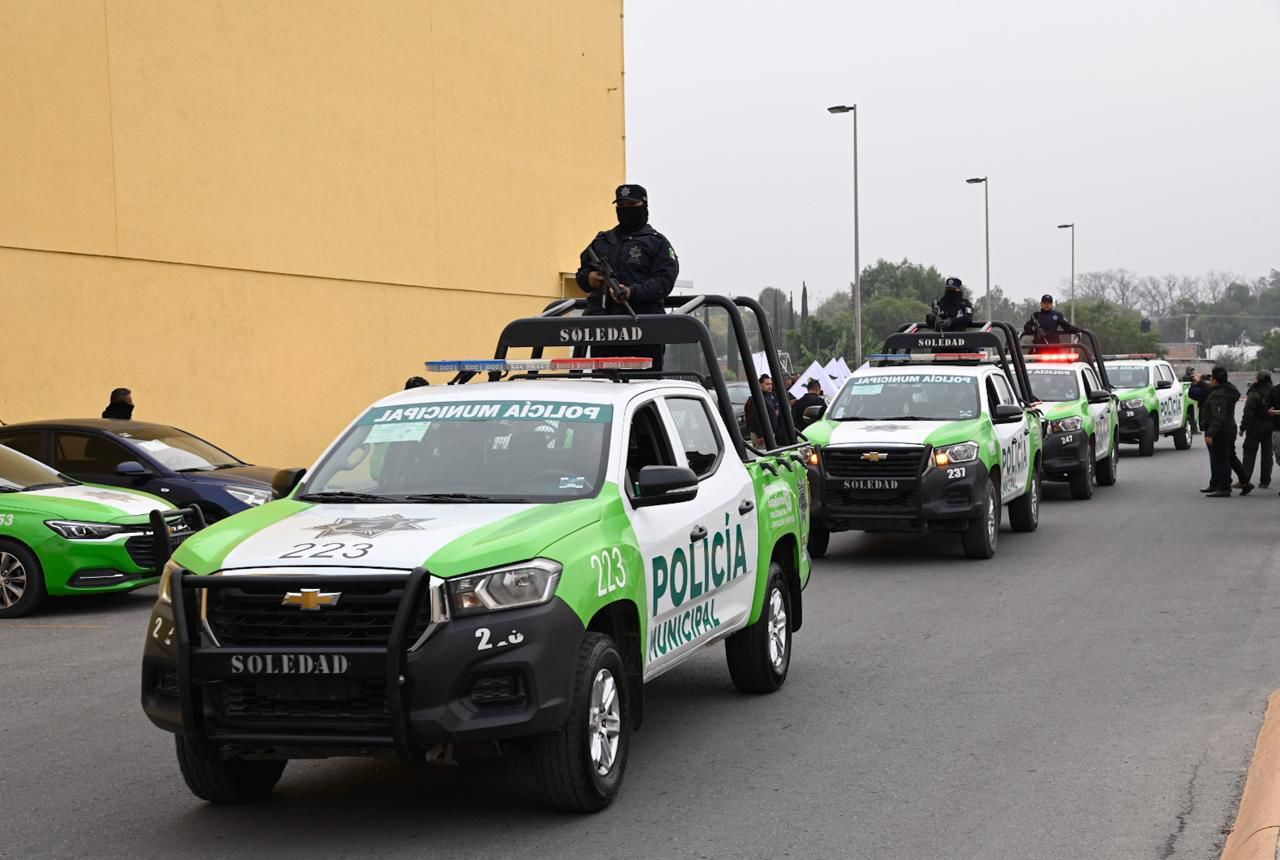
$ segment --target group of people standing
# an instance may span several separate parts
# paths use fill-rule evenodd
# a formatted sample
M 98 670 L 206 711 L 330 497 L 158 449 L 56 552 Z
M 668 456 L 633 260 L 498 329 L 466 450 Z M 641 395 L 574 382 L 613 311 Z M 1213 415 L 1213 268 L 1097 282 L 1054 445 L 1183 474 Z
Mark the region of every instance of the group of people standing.
M 782 418 L 782 408 L 790 409 L 796 430 L 801 431 L 816 419 L 805 418 L 805 413 L 812 407 L 817 406 L 825 410 L 826 400 L 822 393 L 821 384 L 815 379 L 807 380 L 805 394 L 798 398 L 790 396 L 790 390 L 798 380 L 797 376 L 789 377 L 785 382 L 787 390 L 781 393 L 776 390 L 770 374 L 761 374 L 759 380 L 768 415 L 764 417 L 773 431 L 775 438 L 781 438 Z M 764 437 L 762 416 L 756 410 L 753 398 L 748 398 L 744 406 L 744 415 L 753 443 L 758 444 Z M 785 408 L 781 399 L 784 393 L 787 399 Z
M 1209 374 L 1199 374 L 1189 370 L 1184 379 L 1190 380 L 1189 396 L 1197 403 L 1200 428 L 1204 434 L 1210 458 L 1211 475 L 1209 485 L 1200 491 L 1212 498 L 1231 497 L 1233 488 L 1247 496 L 1255 487 L 1252 480 L 1255 464 L 1259 465 L 1259 488 L 1270 488 L 1276 446 L 1273 441 L 1277 417 L 1280 413 L 1280 387 L 1273 386 L 1269 371 L 1258 370 L 1255 380 L 1248 388 L 1238 425 L 1234 414 L 1241 396 L 1225 368 L 1215 366 Z M 1236 437 L 1243 437 L 1243 462 L 1236 454 Z

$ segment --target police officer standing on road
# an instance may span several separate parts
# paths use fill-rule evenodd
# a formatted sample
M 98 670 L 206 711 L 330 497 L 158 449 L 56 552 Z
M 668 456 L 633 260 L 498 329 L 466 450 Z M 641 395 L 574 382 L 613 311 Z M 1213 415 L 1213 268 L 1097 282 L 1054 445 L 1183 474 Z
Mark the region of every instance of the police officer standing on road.
M 1059 331 L 1071 334 L 1079 333 L 1080 329 L 1071 324 L 1063 315 L 1054 308 L 1054 298 L 1050 295 L 1045 293 L 1042 297 L 1039 311 L 1033 313 L 1024 326 L 1024 335 L 1035 335 L 1035 343 L 1052 344 L 1059 344 L 1061 341 Z
M 1273 387 L 1270 372 L 1263 370 L 1258 370 L 1255 382 L 1248 388 L 1240 423 L 1240 434 L 1244 437 L 1242 466 L 1245 474 L 1251 481 L 1255 461 L 1261 448 L 1260 476 L 1259 487 L 1263 489 L 1269 488 L 1272 475 L 1272 443 L 1273 417 L 1268 410 Z
M 631 184 L 617 187 L 614 201 L 618 224 L 611 229 L 597 234 L 589 246 L 611 269 L 620 287 L 620 294 L 616 300 L 608 294 L 605 275 L 591 264 L 587 250 L 582 253 L 575 280 L 588 297 L 587 315 L 618 315 L 628 313 L 621 301 L 627 301 L 636 314 L 664 314 L 663 300 L 671 293 L 679 273 L 678 258 L 670 242 L 650 225 L 647 192 L 643 186 Z M 648 356 L 653 358 L 654 369 L 662 369 L 663 345 L 630 345 L 619 347 L 592 347 L 592 356 Z
M 1235 454 L 1235 442 L 1237 431 L 1235 416 L 1235 405 L 1240 397 L 1238 389 L 1230 382 L 1225 368 L 1215 367 L 1212 371 L 1208 396 L 1204 399 L 1205 419 L 1205 438 L 1210 451 L 1212 474 L 1208 498 L 1231 497 L 1231 475 L 1234 470 L 1241 480 L 1241 495 L 1246 495 L 1254 488 L 1243 471 Z
M 946 278 L 944 295 L 935 304 L 936 311 L 929 314 L 926 319 L 927 324 L 941 331 L 961 331 L 973 324 L 973 305 L 965 296 L 962 281 L 957 277 Z

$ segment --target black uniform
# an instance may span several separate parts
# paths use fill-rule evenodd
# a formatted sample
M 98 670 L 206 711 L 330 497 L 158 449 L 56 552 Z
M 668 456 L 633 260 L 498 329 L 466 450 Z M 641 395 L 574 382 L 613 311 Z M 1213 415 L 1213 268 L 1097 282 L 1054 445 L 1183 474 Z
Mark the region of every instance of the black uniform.
M 937 302 L 938 314 L 935 323 L 942 331 L 962 330 L 972 325 L 973 321 L 973 305 L 964 295 L 962 291 L 956 290 L 947 290 L 943 297 Z
M 807 392 L 792 405 L 793 420 L 797 430 L 802 430 L 814 421 L 804 417 L 805 412 L 809 407 L 818 406 L 825 408 L 827 404 L 825 399 L 822 395 L 811 392 Z
M 1034 312 L 1023 328 L 1026 335 L 1035 335 L 1037 343 L 1056 344 L 1060 343 L 1060 332 L 1071 334 L 1078 334 L 1081 330 L 1073 325 L 1059 312 L 1055 308 L 1047 311 L 1041 310 Z
M 1260 486 L 1266 488 L 1270 486 L 1272 475 L 1272 444 L 1273 420 L 1268 411 L 1272 398 L 1273 387 L 1270 375 L 1264 371 L 1259 373 L 1256 382 L 1249 386 L 1245 400 L 1240 423 L 1240 432 L 1244 436 L 1242 464 L 1245 474 L 1251 477 L 1260 447 L 1261 449 Z

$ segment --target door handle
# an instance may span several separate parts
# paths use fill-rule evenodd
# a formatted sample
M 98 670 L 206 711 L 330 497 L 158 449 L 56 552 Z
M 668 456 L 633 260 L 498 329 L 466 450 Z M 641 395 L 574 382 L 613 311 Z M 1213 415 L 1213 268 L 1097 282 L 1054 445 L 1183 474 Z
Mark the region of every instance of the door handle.
M 695 543 L 704 539 L 708 534 L 707 530 L 704 526 L 698 525 L 690 533 L 690 542 Z
M 754 509 L 754 502 L 750 500 L 743 500 L 738 507 L 739 515 L 745 515 Z

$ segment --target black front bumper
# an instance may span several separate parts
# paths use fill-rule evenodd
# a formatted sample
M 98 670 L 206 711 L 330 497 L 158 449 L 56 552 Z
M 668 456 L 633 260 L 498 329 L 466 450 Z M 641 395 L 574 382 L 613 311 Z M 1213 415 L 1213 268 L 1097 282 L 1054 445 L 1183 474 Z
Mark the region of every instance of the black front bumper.
M 1071 432 L 1046 434 L 1044 438 L 1042 459 L 1044 478 L 1052 480 L 1063 480 L 1086 468 L 1090 449 L 1088 434 L 1082 430 Z
M 813 521 L 832 531 L 857 530 L 872 532 L 962 531 L 970 520 L 981 514 L 983 494 L 988 483 L 988 469 L 979 459 L 948 468 L 930 467 L 911 481 L 902 481 L 893 491 L 865 490 L 848 486 L 849 479 L 827 474 L 825 464 L 810 468 Z
M 541 606 L 453 619 L 422 620 L 423 607 L 440 601 L 444 585 L 419 569 L 409 574 L 366 574 L 276 577 L 256 574 L 203 577 L 185 574 L 172 580 L 173 606 L 157 603 L 148 627 L 142 674 L 142 706 L 153 723 L 211 755 L 227 748 L 266 757 L 395 755 L 407 761 L 418 760 L 435 745 L 492 741 L 556 731 L 567 719 L 578 650 L 585 630 L 577 615 L 558 597 Z M 384 581 L 404 590 L 389 636 L 378 644 L 307 646 L 303 641 L 269 645 L 216 644 L 198 609 L 206 589 L 241 588 L 296 590 L 310 586 L 331 590 L 376 585 Z
M 1121 441 L 1130 442 L 1136 442 L 1150 422 L 1150 413 L 1144 405 L 1131 409 L 1120 405 L 1118 409 L 1118 434 Z

